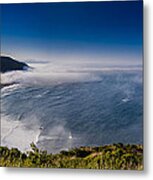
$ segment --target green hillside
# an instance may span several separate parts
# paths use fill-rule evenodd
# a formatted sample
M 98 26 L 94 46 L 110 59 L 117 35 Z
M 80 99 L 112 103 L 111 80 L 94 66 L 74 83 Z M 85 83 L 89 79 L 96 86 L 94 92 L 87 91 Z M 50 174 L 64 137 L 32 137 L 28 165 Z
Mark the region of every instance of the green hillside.
M 31 146 L 32 150 L 24 153 L 15 148 L 10 149 L 6 147 L 0 147 L 0 166 L 5 167 L 26 167 L 49 168 L 75 168 L 98 169 L 116 169 L 129 170 L 127 169 L 136 170 L 143 170 L 143 149 L 142 145 L 124 145 L 120 143 L 118 144 L 101 146 L 99 147 L 85 147 L 75 148 L 68 151 L 62 151 L 58 154 L 48 154 L 47 151 L 40 151 L 32 142 Z

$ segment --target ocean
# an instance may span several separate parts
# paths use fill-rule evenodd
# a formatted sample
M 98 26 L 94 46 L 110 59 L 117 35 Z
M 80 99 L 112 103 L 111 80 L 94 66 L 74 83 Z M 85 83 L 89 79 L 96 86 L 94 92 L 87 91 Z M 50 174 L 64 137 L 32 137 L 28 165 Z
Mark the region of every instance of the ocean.
M 33 68 L 28 71 L 15 71 L 2 74 L 2 83 L 12 83 L 12 85 L 1 88 L 1 146 L 16 147 L 22 151 L 26 151 L 30 149 L 30 143 L 34 142 L 40 149 L 46 150 L 49 152 L 55 153 L 75 147 L 86 146 L 97 146 L 115 143 L 122 143 L 143 144 L 143 90 L 142 67 L 105 67 L 69 66 L 57 65 L 49 63 L 30 63 Z

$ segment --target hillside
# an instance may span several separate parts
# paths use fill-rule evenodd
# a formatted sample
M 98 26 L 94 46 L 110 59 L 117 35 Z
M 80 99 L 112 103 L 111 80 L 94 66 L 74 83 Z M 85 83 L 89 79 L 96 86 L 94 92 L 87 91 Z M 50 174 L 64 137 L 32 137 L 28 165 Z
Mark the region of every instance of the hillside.
M 10 71 L 17 70 L 25 70 L 29 68 L 27 67 L 29 67 L 26 63 L 17 61 L 14 59 L 10 57 L 4 56 L 0 56 L 0 72 L 3 73 Z
M 142 145 L 125 145 L 121 144 L 107 145 L 99 147 L 85 147 L 75 148 L 68 151 L 63 151 L 58 154 L 48 154 L 47 151 L 41 151 L 32 143 L 31 145 L 32 151 L 24 153 L 20 152 L 17 148 L 8 149 L 7 147 L 0 147 L 0 166 L 9 167 L 22 167 L 57 168 L 74 168 L 97 169 L 109 169 L 120 170 L 118 169 L 127 170 L 143 170 L 143 149 Z

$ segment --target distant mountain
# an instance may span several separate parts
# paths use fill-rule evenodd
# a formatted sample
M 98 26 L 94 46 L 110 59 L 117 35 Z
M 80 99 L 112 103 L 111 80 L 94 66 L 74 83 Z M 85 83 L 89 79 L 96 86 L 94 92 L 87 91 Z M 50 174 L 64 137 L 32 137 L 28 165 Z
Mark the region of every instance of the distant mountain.
M 27 70 L 29 67 L 26 63 L 17 61 L 18 60 L 14 60 L 13 58 L 5 56 L 0 56 L 0 72 L 3 73 L 10 71 L 19 70 Z

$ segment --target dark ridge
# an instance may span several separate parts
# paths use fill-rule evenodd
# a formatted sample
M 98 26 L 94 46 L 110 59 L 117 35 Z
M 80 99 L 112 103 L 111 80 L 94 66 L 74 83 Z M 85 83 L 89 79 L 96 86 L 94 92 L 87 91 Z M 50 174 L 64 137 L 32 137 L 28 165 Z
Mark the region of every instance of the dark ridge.
M 11 71 L 20 70 L 27 70 L 29 67 L 26 63 L 17 61 L 10 57 L 4 56 L 0 56 L 0 72 L 3 73 Z

